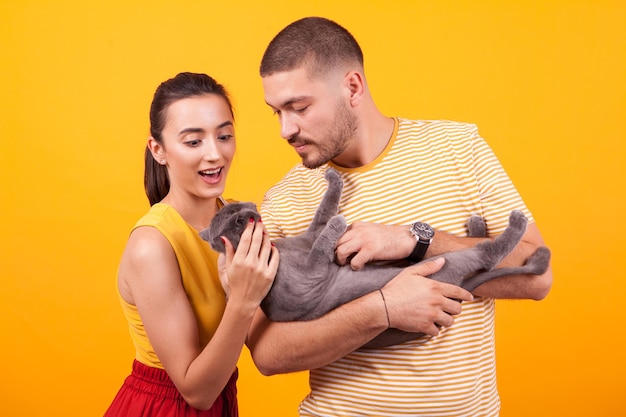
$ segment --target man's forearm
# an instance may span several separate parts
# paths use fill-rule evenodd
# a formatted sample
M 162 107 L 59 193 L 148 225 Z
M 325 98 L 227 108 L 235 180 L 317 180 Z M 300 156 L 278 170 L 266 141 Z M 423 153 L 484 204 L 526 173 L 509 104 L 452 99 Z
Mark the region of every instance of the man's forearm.
M 271 322 L 259 308 L 250 330 L 247 343 L 255 363 L 260 372 L 265 375 L 302 371 L 321 367 L 337 360 L 358 348 L 375 337 L 387 328 L 385 307 L 379 292 L 373 292 L 340 307 L 318 319 L 306 322 Z
M 476 288 L 474 294 L 482 297 L 504 299 L 527 299 L 540 300 L 546 297 L 552 285 L 552 272 L 549 268 L 543 275 L 514 275 L 502 277 L 492 280 Z M 533 252 L 539 247 L 545 245 L 535 223 L 528 225 L 525 233 L 521 240 L 512 252 L 508 255 L 498 264 L 498 268 L 507 267 L 515 267 L 523 265 Z M 488 238 L 474 238 L 460 237 L 442 232 L 437 232 L 432 244 L 427 253 L 429 257 L 439 255 L 446 252 L 468 248 Z

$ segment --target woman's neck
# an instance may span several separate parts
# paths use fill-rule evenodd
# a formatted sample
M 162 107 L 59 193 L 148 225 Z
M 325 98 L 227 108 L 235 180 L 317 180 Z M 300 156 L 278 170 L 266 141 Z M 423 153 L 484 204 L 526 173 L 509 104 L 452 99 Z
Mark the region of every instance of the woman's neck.
M 161 202 L 174 208 L 189 225 L 198 231 L 206 229 L 219 209 L 218 202 L 218 198 L 202 199 L 181 199 L 168 194 Z

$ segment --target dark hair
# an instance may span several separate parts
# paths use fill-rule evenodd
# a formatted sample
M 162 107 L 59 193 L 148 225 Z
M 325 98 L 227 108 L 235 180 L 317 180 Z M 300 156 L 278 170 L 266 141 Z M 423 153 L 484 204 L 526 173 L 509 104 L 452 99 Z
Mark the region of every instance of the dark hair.
M 215 94 L 224 98 L 228 105 L 234 117 L 231 101 L 225 88 L 211 77 L 205 74 L 183 72 L 160 84 L 154 94 L 150 109 L 150 135 L 163 147 L 162 132 L 166 123 L 167 110 L 171 104 L 181 99 L 209 94 Z M 167 168 L 155 161 L 149 148 L 145 148 L 145 158 L 144 187 L 151 206 L 163 199 L 169 191 L 170 185 Z
M 260 67 L 260 75 L 264 77 L 279 72 L 292 70 L 306 63 L 310 65 L 309 69 L 312 74 L 320 74 L 333 69 L 340 65 L 348 63 L 357 63 L 363 67 L 363 53 L 355 38 L 344 28 L 335 22 L 325 18 L 317 17 L 306 17 L 290 24 L 277 34 L 268 46 L 263 56 Z

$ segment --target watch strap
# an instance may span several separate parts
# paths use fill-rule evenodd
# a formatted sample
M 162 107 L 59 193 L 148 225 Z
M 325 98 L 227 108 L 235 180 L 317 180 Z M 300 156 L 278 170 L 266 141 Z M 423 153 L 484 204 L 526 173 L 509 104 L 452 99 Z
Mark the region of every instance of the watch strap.
M 417 239 L 417 242 L 413 250 L 410 255 L 406 258 L 409 262 L 416 263 L 421 261 L 424 257 L 429 246 L 429 242 L 427 242 L 421 239 Z

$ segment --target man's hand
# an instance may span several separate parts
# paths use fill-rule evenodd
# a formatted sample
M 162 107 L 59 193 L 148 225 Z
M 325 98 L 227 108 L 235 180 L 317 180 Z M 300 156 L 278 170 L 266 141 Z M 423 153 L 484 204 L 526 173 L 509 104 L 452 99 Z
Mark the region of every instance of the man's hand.
M 474 299 L 471 293 L 455 285 L 438 282 L 425 277 L 441 269 L 445 261 L 442 257 L 434 260 L 406 268 L 386 285 L 382 288 L 388 311 L 390 327 L 409 332 L 419 332 L 434 336 L 438 334 L 441 327 L 450 327 L 454 321 L 454 316 L 460 314 L 462 310 L 460 301 L 470 301 Z
M 408 226 L 394 226 L 358 221 L 350 226 L 337 242 L 336 253 L 336 260 L 339 265 L 350 263 L 352 270 L 361 270 L 366 263 L 373 261 L 397 260 L 406 258 L 416 246 L 416 240 L 408 230 Z

